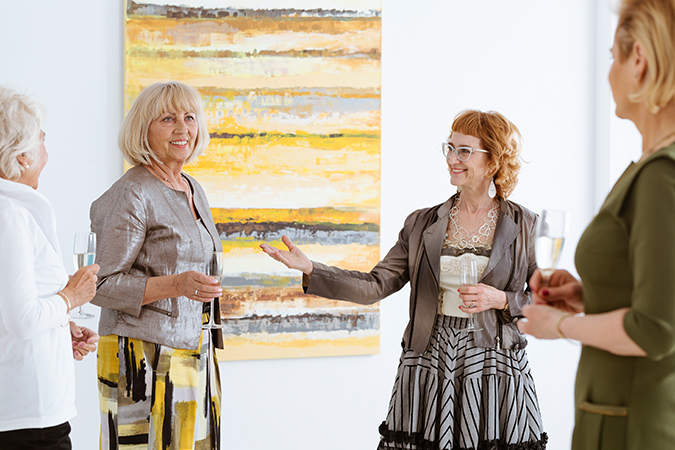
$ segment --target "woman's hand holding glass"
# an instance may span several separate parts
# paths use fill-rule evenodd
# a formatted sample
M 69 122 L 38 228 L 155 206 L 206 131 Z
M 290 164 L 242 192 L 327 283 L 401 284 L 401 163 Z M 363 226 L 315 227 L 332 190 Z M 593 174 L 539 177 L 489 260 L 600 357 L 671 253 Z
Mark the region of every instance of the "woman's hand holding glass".
M 71 310 L 91 301 L 96 293 L 97 274 L 99 270 L 98 264 L 93 264 L 88 266 L 83 267 L 75 272 L 69 279 L 68 283 L 61 292 L 67 297 L 70 302 Z
M 492 309 L 504 309 L 507 300 L 504 292 L 483 283 L 480 283 L 475 286 L 464 286 L 459 289 L 460 297 L 465 304 L 459 308 L 466 313 L 476 313 Z
M 562 336 L 558 334 L 560 324 L 566 315 L 575 314 L 584 312 L 582 285 L 575 277 L 565 270 L 555 270 L 546 281 L 542 275 L 541 271 L 537 270 L 530 279 L 529 285 L 532 291 L 533 304 L 524 306 L 522 310 L 525 320 L 519 321 L 517 325 L 520 331 L 541 339 L 556 339 Z
M 261 249 L 272 258 L 284 264 L 289 268 L 299 270 L 310 276 L 313 270 L 313 265 L 310 259 L 296 246 L 292 242 L 285 234 L 282 238 L 282 242 L 287 246 L 288 250 L 280 250 L 265 243 L 260 245 Z
M 174 289 L 179 295 L 184 296 L 192 300 L 202 302 L 209 302 L 222 295 L 222 290 L 220 280 L 197 271 L 187 271 L 175 276 L 172 283 Z
M 566 270 L 556 270 L 551 274 L 547 284 L 543 282 L 543 277 L 541 271 L 536 270 L 530 280 L 529 285 L 532 292 L 533 304 L 548 305 L 564 312 L 577 313 L 583 313 L 584 309 L 582 283 Z

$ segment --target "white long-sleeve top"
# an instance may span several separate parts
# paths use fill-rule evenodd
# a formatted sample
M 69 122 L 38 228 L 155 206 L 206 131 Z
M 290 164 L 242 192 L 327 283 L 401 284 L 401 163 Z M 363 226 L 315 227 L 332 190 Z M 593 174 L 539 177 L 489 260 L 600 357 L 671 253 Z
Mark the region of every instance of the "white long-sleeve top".
M 61 424 L 75 416 L 74 369 L 66 303 L 56 293 L 65 287 L 68 280 L 57 238 L 54 211 L 46 198 L 27 185 L 0 179 L 0 431 L 47 427 Z

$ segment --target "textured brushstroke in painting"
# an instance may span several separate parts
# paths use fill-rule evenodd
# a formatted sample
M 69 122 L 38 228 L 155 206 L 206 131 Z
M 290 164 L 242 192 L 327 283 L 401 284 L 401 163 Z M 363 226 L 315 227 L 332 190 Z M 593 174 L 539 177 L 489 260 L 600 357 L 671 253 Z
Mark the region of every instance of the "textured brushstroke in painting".
M 369 271 L 380 257 L 380 91 L 381 7 L 359 10 L 340 7 L 340 0 L 330 9 L 298 9 L 280 0 L 277 8 L 256 9 L 236 8 L 223 2 L 222 7 L 200 6 L 193 0 L 189 7 L 128 2 L 125 7 L 125 111 L 143 88 L 156 81 L 181 80 L 201 91 L 211 138 L 209 148 L 186 171 L 198 179 L 206 191 L 227 259 L 224 296 L 221 300 L 226 349 L 218 355 L 223 360 L 316 356 L 378 353 L 379 349 L 379 308 L 303 295 L 300 275 L 266 256 L 258 247 L 263 242 L 282 247 L 281 236 L 286 234 L 312 259 L 344 268 Z

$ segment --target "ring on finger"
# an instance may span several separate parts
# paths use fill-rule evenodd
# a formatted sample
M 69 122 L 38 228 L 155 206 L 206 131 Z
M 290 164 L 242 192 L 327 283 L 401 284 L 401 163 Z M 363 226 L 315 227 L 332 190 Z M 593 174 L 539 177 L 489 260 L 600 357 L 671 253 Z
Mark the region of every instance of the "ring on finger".
M 198 296 L 199 291 L 196 289 L 194 295 L 197 296 Z

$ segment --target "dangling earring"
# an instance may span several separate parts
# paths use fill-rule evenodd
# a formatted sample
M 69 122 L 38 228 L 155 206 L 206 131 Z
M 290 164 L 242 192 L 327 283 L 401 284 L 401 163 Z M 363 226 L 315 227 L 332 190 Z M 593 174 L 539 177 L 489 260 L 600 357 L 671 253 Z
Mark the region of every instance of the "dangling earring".
M 497 193 L 496 187 L 494 181 L 494 179 L 492 179 L 489 186 L 488 192 L 488 196 L 491 198 L 495 198 L 495 197 Z

